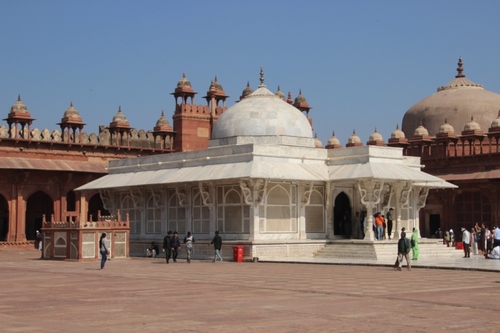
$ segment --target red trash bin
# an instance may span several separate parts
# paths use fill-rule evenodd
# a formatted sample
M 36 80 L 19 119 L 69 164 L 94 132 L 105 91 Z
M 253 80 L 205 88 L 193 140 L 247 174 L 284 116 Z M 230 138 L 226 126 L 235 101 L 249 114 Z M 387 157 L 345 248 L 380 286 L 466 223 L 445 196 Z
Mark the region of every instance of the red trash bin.
M 455 249 L 462 250 L 464 249 L 463 244 L 463 242 L 456 242 L 455 247 L 457 248 Z
M 243 262 L 244 248 L 243 246 L 233 246 L 233 261 L 236 262 Z

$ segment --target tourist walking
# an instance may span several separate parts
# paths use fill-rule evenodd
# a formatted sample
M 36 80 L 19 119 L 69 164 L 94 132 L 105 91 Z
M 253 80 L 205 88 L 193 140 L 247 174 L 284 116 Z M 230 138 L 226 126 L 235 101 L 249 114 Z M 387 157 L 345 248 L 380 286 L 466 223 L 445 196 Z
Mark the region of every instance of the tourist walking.
M 223 261 L 222 256 L 221 258 L 220 252 L 222 245 L 222 239 L 218 231 L 215 231 L 215 235 L 213 239 L 210 244 L 213 244 L 214 246 L 214 250 L 215 252 L 213 262 L 214 262 L 218 259 L 221 261 Z
M 387 223 L 387 231 L 388 239 L 390 240 L 392 235 L 393 221 L 393 217 L 394 209 L 392 208 L 391 207 L 386 215 Z
M 192 232 L 188 232 L 183 241 L 186 247 L 187 257 L 187 262 L 190 263 L 191 261 L 191 257 L 193 249 L 193 243 L 196 241 L 191 233 Z
M 166 263 L 169 264 L 169 261 L 172 253 L 173 247 L 172 235 L 172 231 L 168 231 L 166 236 L 164 237 L 163 244 L 163 251 L 165 252 L 166 256 Z
M 462 238 L 464 253 L 464 258 L 470 258 L 470 233 L 467 229 L 462 227 L 461 229 L 462 233 Z
M 419 234 L 418 229 L 414 228 L 413 227 L 413 232 L 411 238 L 412 257 L 412 260 L 418 260 L 419 254 L 419 249 L 418 244 Z
M 178 253 L 180 249 L 181 246 L 177 231 L 174 231 L 172 241 L 172 257 L 174 262 L 177 262 Z
M 41 251 L 41 257 L 39 258 L 43 258 L 43 233 L 38 230 L 36 230 L 36 242 L 35 246 L 37 250 Z
M 111 253 L 110 252 L 107 242 L 106 233 L 102 233 L 99 242 L 99 246 L 101 257 L 101 263 L 100 268 L 103 269 L 107 260 L 107 256 Z
M 403 256 L 406 260 L 407 264 L 407 269 L 411 271 L 411 263 L 409 259 L 409 254 L 411 246 L 409 241 L 406 237 L 406 236 L 405 232 L 401 232 L 400 238 L 398 242 L 398 265 L 397 270 L 401 271 L 403 259 Z

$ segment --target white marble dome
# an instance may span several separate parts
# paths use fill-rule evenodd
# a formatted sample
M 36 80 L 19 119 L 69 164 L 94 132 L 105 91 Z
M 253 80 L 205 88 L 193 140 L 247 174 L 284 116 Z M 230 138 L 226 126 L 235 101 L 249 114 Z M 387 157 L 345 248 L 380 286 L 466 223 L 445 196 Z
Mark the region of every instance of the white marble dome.
M 236 104 L 227 109 L 220 117 L 215 124 L 212 135 L 212 139 L 220 139 L 233 137 L 282 136 L 312 139 L 312 129 L 309 121 L 303 113 L 293 106 L 287 103 L 266 88 L 262 83 L 257 90 Z

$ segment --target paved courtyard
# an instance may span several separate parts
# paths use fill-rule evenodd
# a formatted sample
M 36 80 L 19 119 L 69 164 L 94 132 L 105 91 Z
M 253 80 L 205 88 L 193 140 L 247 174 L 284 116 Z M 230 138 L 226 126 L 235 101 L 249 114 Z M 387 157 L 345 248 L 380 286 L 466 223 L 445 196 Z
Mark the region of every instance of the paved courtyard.
M 0 250 L 0 332 L 279 332 L 494 332 L 500 330 L 499 272 L 485 271 L 440 269 L 416 267 L 411 270 L 396 271 L 386 266 L 365 266 L 294 263 L 251 263 L 193 261 L 190 265 L 183 260 L 166 265 L 164 259 L 133 258 L 109 261 L 104 270 L 99 270 L 99 262 L 74 262 L 38 260 L 39 252 L 32 250 Z

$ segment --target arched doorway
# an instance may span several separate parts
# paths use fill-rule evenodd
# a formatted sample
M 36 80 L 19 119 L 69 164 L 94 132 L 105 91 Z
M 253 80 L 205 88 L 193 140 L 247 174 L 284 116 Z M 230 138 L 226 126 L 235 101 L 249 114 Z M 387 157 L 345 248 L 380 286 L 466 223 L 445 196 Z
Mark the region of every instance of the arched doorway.
M 36 230 L 39 230 L 42 226 L 42 220 L 44 214 L 47 221 L 51 221 L 51 216 L 54 212 L 54 206 L 53 201 L 51 197 L 45 193 L 41 191 L 37 191 L 29 197 L 27 201 L 26 218 L 25 234 L 27 240 L 35 240 L 36 236 Z
M 346 237 L 346 233 L 349 233 L 352 224 L 350 220 L 351 216 L 351 206 L 350 201 L 347 195 L 343 191 L 335 197 L 334 210 L 334 235 L 342 236 Z M 348 223 L 346 223 L 346 218 L 347 220 Z
M 8 203 L 4 196 L 0 194 L 0 241 L 6 241 L 7 236 L 8 232 L 9 222 L 9 216 Z
M 110 212 L 104 208 L 102 200 L 99 193 L 97 193 L 91 197 L 88 203 L 88 221 L 97 221 L 98 211 L 100 211 L 102 216 L 109 216 Z

